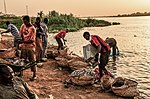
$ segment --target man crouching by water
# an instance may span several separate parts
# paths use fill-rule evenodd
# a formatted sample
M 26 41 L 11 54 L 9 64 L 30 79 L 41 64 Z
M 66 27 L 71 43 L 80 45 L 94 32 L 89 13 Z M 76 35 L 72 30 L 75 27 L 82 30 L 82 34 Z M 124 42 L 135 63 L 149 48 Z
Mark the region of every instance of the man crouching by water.
M 117 41 L 113 38 L 109 38 L 108 36 L 105 40 L 105 41 L 110 47 L 110 49 L 111 47 L 113 52 L 112 53 L 113 56 L 119 55 L 119 50 L 117 46 Z M 116 51 L 117 49 L 117 53 Z
M 110 52 L 110 48 L 107 44 L 103 39 L 96 35 L 90 35 L 90 33 L 88 32 L 84 32 L 83 36 L 86 40 L 90 41 L 93 46 L 97 49 L 97 54 L 95 56 L 95 61 L 98 62 L 99 52 L 100 54 L 100 62 L 99 66 L 100 78 L 103 76 L 103 71 L 107 76 L 108 74 L 108 72 L 106 68 L 104 67 L 107 65 Z
M 31 90 L 26 82 L 25 82 L 20 78 L 16 76 L 14 76 L 14 72 L 13 71 L 9 66 L 2 64 L 0 64 L 0 99 L 39 99 L 35 93 Z
M 56 40 L 58 44 L 58 49 L 56 50 L 63 50 L 64 48 L 63 44 L 64 46 L 66 41 L 65 38 L 67 32 L 68 34 L 68 29 L 64 29 L 66 30 L 61 30 L 55 37 Z M 64 44 L 62 43 L 64 42 Z M 61 39 L 62 39 L 62 40 L 61 41 Z M 63 39 L 63 42 L 62 41 Z

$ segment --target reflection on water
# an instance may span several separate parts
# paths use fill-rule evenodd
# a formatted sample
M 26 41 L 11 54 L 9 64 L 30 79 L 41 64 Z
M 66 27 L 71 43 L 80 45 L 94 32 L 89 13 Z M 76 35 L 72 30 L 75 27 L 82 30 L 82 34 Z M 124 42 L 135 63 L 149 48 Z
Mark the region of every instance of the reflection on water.
M 90 43 L 83 39 L 83 32 L 88 31 L 92 34 L 96 34 L 100 36 L 104 39 L 107 37 L 113 37 L 117 40 L 119 49 L 120 51 L 120 56 L 118 57 L 110 57 L 110 61 L 109 62 L 108 67 L 112 73 L 116 76 L 120 76 L 128 78 L 135 80 L 139 83 L 138 87 L 140 91 L 145 98 L 150 99 L 150 91 L 148 91 L 150 88 L 150 43 L 149 45 L 150 39 L 150 17 L 129 17 L 125 18 L 105 18 L 104 20 L 120 22 L 122 24 L 120 25 L 104 27 L 95 27 L 85 28 L 77 32 L 72 32 L 68 33 L 66 38 L 67 40 L 67 45 L 69 46 L 70 50 L 81 56 L 83 56 L 83 46 Z M 56 44 L 55 40 L 53 38 L 55 34 L 51 34 L 49 38 L 49 42 L 52 44 Z

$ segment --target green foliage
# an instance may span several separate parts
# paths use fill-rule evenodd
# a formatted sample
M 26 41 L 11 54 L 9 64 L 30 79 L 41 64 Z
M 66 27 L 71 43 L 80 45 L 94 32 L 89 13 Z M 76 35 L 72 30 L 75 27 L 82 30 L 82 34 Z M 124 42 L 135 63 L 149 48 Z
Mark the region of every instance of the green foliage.
M 54 11 L 50 11 L 47 15 L 42 12 L 44 11 L 41 11 L 37 13 L 37 16 L 40 16 L 42 18 L 47 17 L 49 19 L 48 28 L 50 32 L 53 32 L 58 31 L 65 28 L 69 29 L 69 31 L 76 31 L 84 27 L 88 27 L 101 26 L 107 26 L 112 24 L 108 22 L 103 20 L 98 20 L 89 18 L 87 19 L 81 19 L 73 16 L 73 14 L 68 14 L 70 15 L 64 14 L 59 14 L 58 12 Z M 22 17 L 10 18 L 7 17 L 7 18 L 4 19 L 6 20 L 2 19 L 4 20 L 0 20 L 0 28 L 6 28 L 5 21 L 7 20 L 8 22 L 8 20 L 12 23 L 18 27 L 16 28 L 20 28 L 21 24 L 23 23 L 22 21 Z M 32 23 L 36 22 L 35 21 L 35 17 L 32 17 L 31 20 Z
M 107 26 L 111 25 L 111 23 L 103 20 L 98 20 L 89 18 L 84 20 L 86 24 L 85 26 L 88 27 L 96 27 L 103 26 Z

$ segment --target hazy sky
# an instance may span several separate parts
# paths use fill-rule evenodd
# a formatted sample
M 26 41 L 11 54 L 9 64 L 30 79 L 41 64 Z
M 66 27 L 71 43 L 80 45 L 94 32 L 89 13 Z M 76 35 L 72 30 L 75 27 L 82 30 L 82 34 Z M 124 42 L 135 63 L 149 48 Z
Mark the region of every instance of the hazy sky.
M 28 5 L 29 13 L 29 15 L 36 16 L 38 11 L 44 11 L 44 13 L 48 13 L 48 11 L 55 10 L 61 13 L 72 13 L 77 16 L 96 16 L 101 15 L 99 16 L 108 15 L 114 15 L 131 13 L 139 11 L 140 12 L 150 12 L 150 0 L 5 0 L 6 2 L 7 12 L 8 13 L 12 13 L 18 15 L 25 15 L 26 13 L 26 5 Z M 4 0 L 1 0 L 0 1 L 0 11 L 4 12 Z

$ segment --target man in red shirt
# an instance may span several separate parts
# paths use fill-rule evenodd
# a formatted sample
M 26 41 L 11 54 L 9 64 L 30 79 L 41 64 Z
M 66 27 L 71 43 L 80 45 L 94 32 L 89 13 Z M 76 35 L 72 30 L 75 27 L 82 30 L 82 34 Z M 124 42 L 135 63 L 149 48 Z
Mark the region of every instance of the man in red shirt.
M 100 62 L 99 66 L 100 78 L 103 76 L 103 71 L 107 76 L 108 74 L 108 72 L 105 67 L 107 65 L 110 52 L 110 48 L 107 44 L 103 39 L 96 35 L 90 35 L 90 33 L 88 32 L 84 32 L 83 36 L 86 40 L 90 41 L 93 46 L 97 49 L 97 54 L 95 56 L 95 61 L 98 62 L 99 52 L 100 54 Z
M 21 26 L 20 31 L 20 36 L 22 37 L 22 41 L 20 41 L 21 45 L 21 58 L 25 59 L 25 62 L 28 58 L 29 62 L 34 62 L 36 61 L 35 50 L 36 45 L 35 42 L 36 36 L 36 32 L 35 28 L 30 22 L 30 17 L 28 16 L 24 16 L 23 19 L 23 23 L 25 23 Z M 32 67 L 31 68 L 31 72 L 32 70 L 33 74 L 32 78 L 29 79 L 32 80 L 36 79 L 36 65 Z
M 68 29 L 64 30 L 61 30 L 55 37 L 56 40 L 58 44 L 58 49 L 56 50 L 63 50 L 64 49 L 62 41 L 63 40 L 65 46 L 65 41 L 67 40 L 64 39 L 66 35 L 67 32 L 68 34 Z M 62 39 L 62 40 L 61 41 L 61 39 Z

